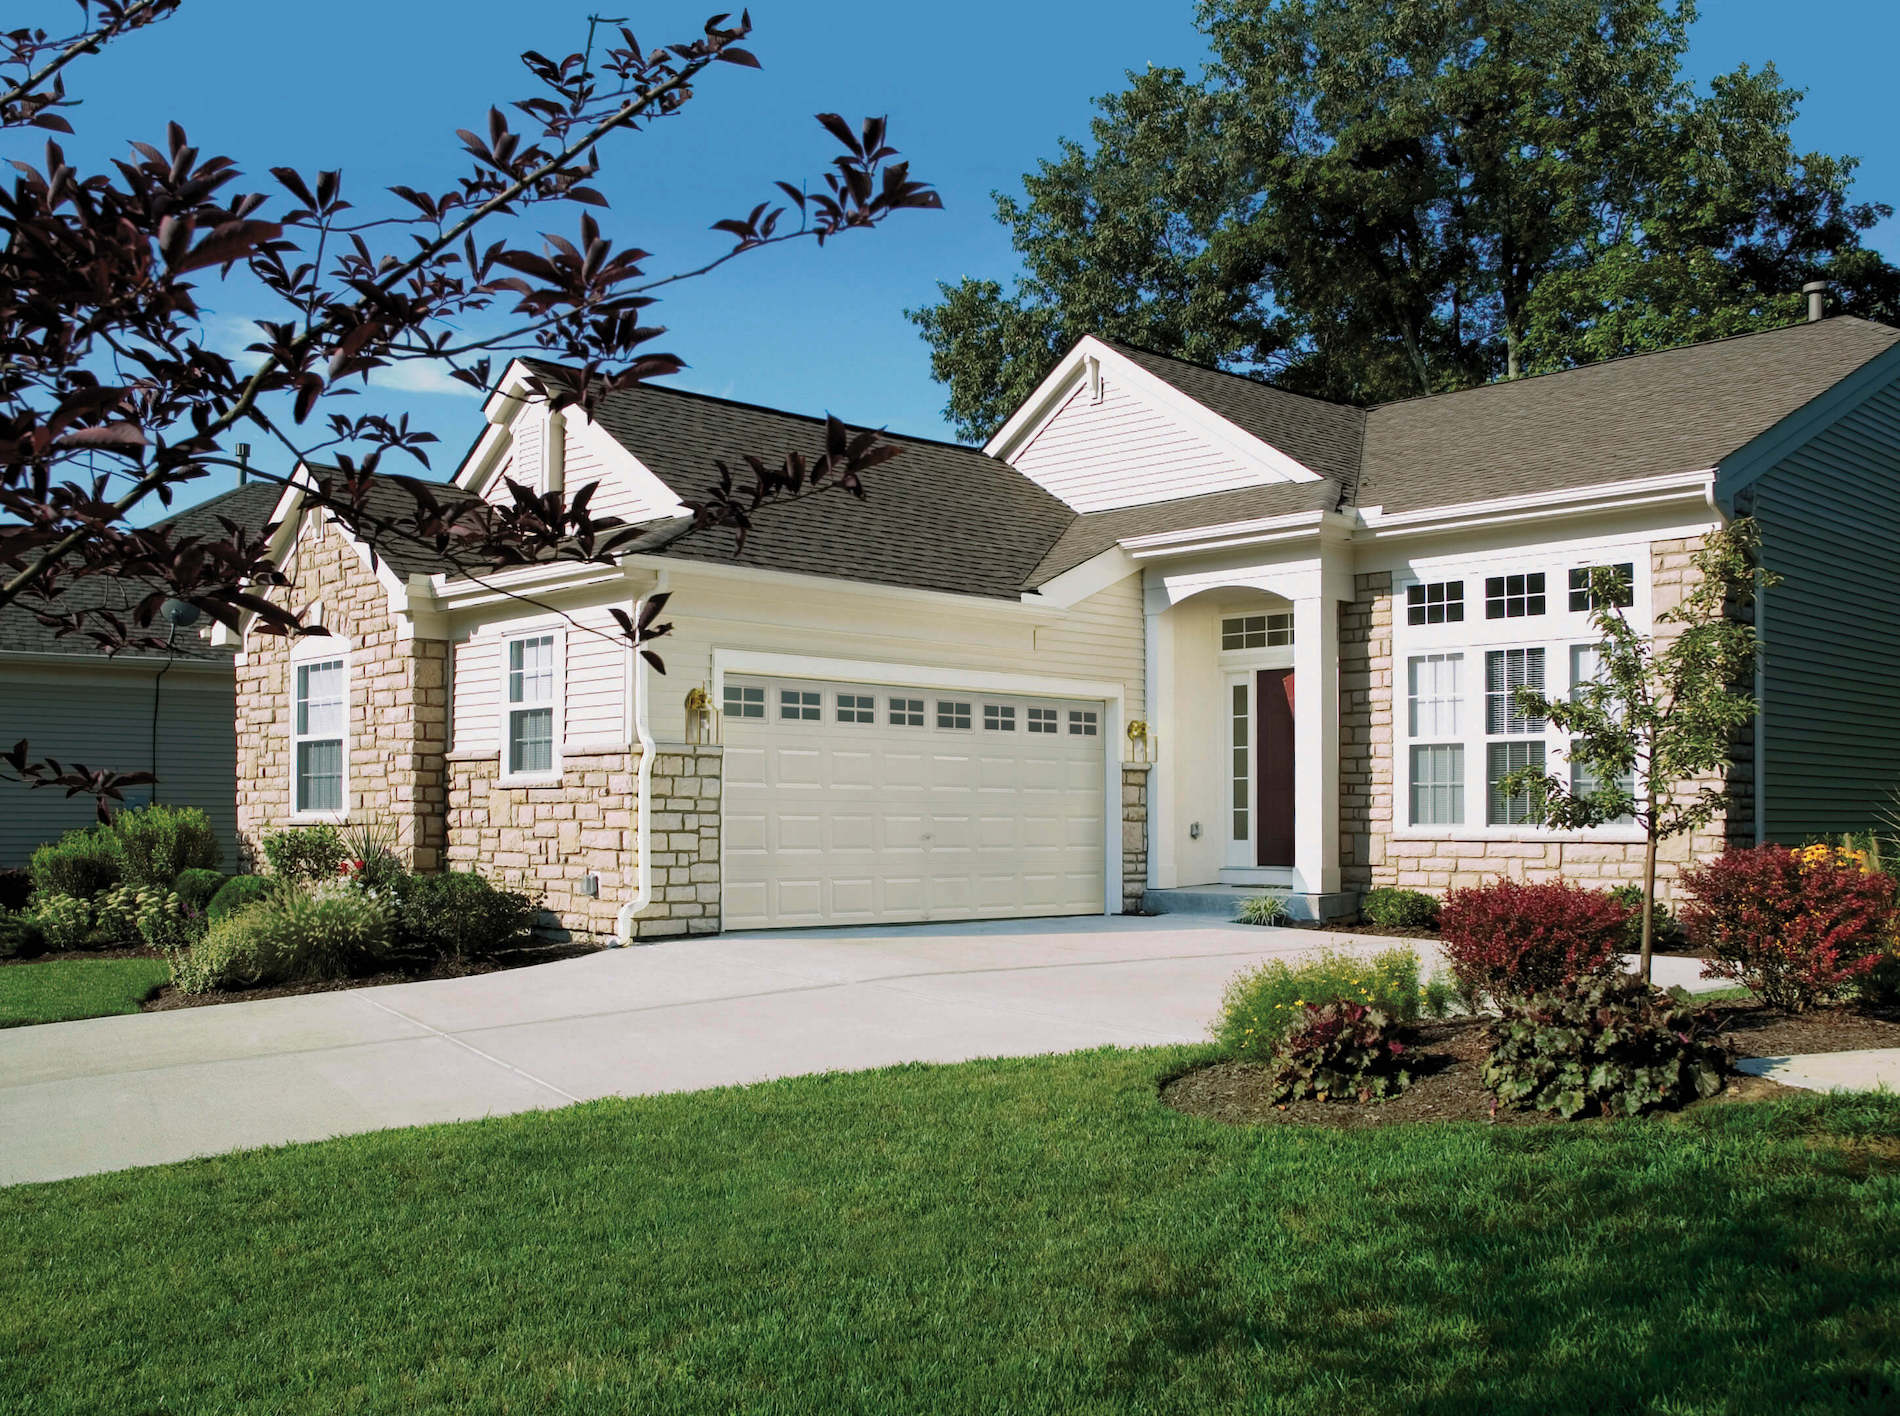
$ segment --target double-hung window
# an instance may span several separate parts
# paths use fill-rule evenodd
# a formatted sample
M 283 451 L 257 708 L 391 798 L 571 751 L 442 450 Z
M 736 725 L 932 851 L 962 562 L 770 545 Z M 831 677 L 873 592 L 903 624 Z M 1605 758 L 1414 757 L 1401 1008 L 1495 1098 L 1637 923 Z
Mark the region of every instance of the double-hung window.
M 1485 711 L 1487 823 L 1491 825 L 1519 825 L 1531 822 L 1531 793 L 1504 794 L 1500 784 L 1505 776 L 1528 767 L 1542 770 L 1546 765 L 1545 719 L 1524 713 L 1517 694 L 1527 688 L 1541 695 L 1545 689 L 1545 648 L 1531 647 L 1486 651 Z
M 347 657 L 339 654 L 293 663 L 294 810 L 298 813 L 339 813 L 343 812 L 347 729 L 346 681 Z
M 507 773 L 520 776 L 552 775 L 556 770 L 557 666 L 557 635 L 551 632 L 507 639 L 506 643 L 505 742 Z
M 1583 644 L 1571 647 L 1571 696 L 1573 700 L 1579 696 L 1581 688 L 1599 677 L 1603 671 L 1601 645 Z M 1594 794 L 1598 785 L 1596 778 L 1587 767 L 1576 762 L 1573 756 L 1569 771 L 1572 797 L 1588 797 Z M 1635 776 L 1632 771 L 1620 774 L 1616 783 L 1627 794 L 1634 798 Z M 1627 814 L 1615 819 L 1615 824 L 1628 824 L 1634 819 Z
M 1459 653 L 1434 653 L 1411 656 L 1407 663 L 1407 698 L 1406 715 L 1410 776 L 1410 825 L 1458 825 L 1463 823 L 1465 786 L 1462 695 L 1463 691 L 1463 655 Z

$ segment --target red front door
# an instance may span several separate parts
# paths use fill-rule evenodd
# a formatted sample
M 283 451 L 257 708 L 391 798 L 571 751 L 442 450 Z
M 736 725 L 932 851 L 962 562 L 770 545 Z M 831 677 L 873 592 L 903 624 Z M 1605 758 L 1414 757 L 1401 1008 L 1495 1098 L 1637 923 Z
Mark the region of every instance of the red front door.
M 1259 670 L 1256 681 L 1257 764 L 1256 769 L 1256 865 L 1290 867 L 1294 862 L 1294 674 L 1292 669 Z

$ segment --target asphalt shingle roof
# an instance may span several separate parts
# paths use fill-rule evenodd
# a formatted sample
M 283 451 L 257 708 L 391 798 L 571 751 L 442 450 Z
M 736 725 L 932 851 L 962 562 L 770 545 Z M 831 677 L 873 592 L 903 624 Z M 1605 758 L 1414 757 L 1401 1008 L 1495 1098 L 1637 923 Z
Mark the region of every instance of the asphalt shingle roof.
M 893 435 L 903 454 L 870 474 L 865 502 L 834 494 L 772 508 L 759 518 L 737 563 L 818 575 L 1011 599 L 1130 536 L 1306 511 L 1379 506 L 1396 512 L 1710 468 L 1900 341 L 1900 331 L 1855 318 L 1837 318 L 1363 410 L 1295 394 L 1262 382 L 1120 344 L 1112 347 L 1169 385 L 1320 475 L 1317 482 L 1269 485 L 1080 515 L 1013 469 L 969 447 Z M 822 448 L 823 420 L 658 386 L 643 386 L 605 396 L 593 414 L 602 427 L 685 500 L 697 497 L 716 480 L 715 459 L 741 470 L 747 452 L 774 459 L 794 449 L 815 457 Z M 713 561 L 733 560 L 735 536 L 721 531 L 665 545 L 667 528 L 656 527 L 652 546 L 672 556 Z M 391 544 L 383 553 L 403 574 L 412 551 Z
M 179 535 L 222 539 L 226 534 L 219 518 L 261 529 L 279 498 L 281 488 L 273 482 L 251 482 L 176 512 L 160 521 Z M 38 620 L 29 604 L 15 603 L 0 608 L 0 652 L 102 656 L 105 652 L 83 633 L 61 636 Z M 102 608 L 118 611 L 129 624 L 128 612 L 150 593 L 157 583 L 138 578 L 97 575 L 74 581 L 59 592 L 54 608 L 59 611 Z M 181 657 L 230 660 L 236 648 L 212 645 L 205 638 L 199 626 L 176 636 L 176 653 Z M 156 660 L 161 656 L 129 650 L 116 658 L 123 660 Z
M 1358 505 L 1403 510 L 1709 469 L 1900 341 L 1900 330 L 1856 318 L 1840 317 L 1382 406 L 1369 410 Z
M 1038 566 L 1029 583 L 1036 586 L 1112 547 L 1124 538 L 1300 513 L 1335 509 L 1344 489 L 1336 482 L 1324 479 L 1316 482 L 1275 483 L 1084 514 L 1076 517 Z
M 736 564 L 841 578 L 1011 599 L 1018 597 L 1051 547 L 1076 518 L 1066 505 L 1012 468 L 972 447 L 886 434 L 902 453 L 866 474 L 867 497 L 861 501 L 838 492 L 774 506 L 757 518 Z M 597 422 L 683 499 L 696 499 L 717 482 L 716 458 L 744 479 L 746 453 L 773 460 L 795 450 L 813 459 L 824 451 L 824 420 L 671 389 L 645 386 L 606 395 L 594 413 Z M 693 536 L 666 553 L 694 560 L 734 561 L 735 535 L 722 530 Z

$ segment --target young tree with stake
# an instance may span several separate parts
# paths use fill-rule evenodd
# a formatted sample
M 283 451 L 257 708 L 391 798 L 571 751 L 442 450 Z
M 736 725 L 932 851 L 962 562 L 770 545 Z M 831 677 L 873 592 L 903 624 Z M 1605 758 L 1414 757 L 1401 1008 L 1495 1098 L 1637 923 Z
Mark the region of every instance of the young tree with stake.
M 1629 621 L 1630 586 L 1613 570 L 1598 567 L 1591 575 L 1591 622 L 1601 636 L 1597 674 L 1558 700 L 1520 689 L 1520 711 L 1547 720 L 1568 737 L 1574 774 L 1569 782 L 1531 767 L 1509 774 L 1499 785 L 1507 795 L 1529 794 L 1533 819 L 1566 830 L 1628 820 L 1640 825 L 1645 835 L 1640 954 L 1642 978 L 1651 976 L 1656 877 L 1659 844 L 1707 823 L 1728 805 L 1727 786 L 1707 780 L 1728 766 L 1735 734 L 1758 712 L 1754 688 L 1759 639 L 1748 611 L 1759 593 L 1776 579 L 1759 565 L 1760 533 L 1755 521 L 1740 519 L 1709 534 L 1692 558 L 1692 581 L 1679 603 L 1654 615 L 1654 633 L 1642 634 Z

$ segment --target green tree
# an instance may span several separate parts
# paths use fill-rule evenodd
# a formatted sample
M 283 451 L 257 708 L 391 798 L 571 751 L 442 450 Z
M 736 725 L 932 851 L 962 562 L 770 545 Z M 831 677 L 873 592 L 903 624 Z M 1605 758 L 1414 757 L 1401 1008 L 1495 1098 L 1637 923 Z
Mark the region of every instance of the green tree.
M 1860 241 L 1889 208 L 1851 200 L 1854 159 L 1797 151 L 1789 133 L 1801 98 L 1770 66 L 1737 69 L 1699 92 L 1681 76 L 1694 0 L 1204 0 L 1198 19 L 1214 56 L 1201 75 L 1153 68 L 1099 101 L 1088 144 L 1068 141 L 1024 179 L 1024 195 L 996 197 L 1024 269 L 1012 288 L 975 276 L 940 286 L 940 302 L 908 312 L 931 347 L 934 375 L 948 387 L 947 413 L 968 436 L 996 427 L 1075 338 L 1091 332 L 1277 381 L 1322 397 L 1365 402 L 1431 392 L 1796 320 L 1804 281 L 1830 279 L 1842 309 L 1877 316 L 1900 314 L 1900 273 Z
M 1547 720 L 1569 739 L 1570 781 L 1529 768 L 1509 774 L 1499 784 L 1506 796 L 1528 795 L 1533 819 L 1567 830 L 1631 820 L 1645 831 L 1640 957 L 1642 978 L 1651 976 L 1656 870 L 1659 843 L 1708 823 L 1730 801 L 1726 784 L 1711 778 L 1728 767 L 1735 737 L 1757 714 L 1754 681 L 1759 641 L 1749 612 L 1758 593 L 1776 580 L 1759 565 L 1760 536 L 1756 522 L 1743 518 L 1708 535 L 1693 557 L 1691 582 L 1678 603 L 1653 615 L 1654 634 L 1639 633 L 1628 619 L 1629 587 L 1616 572 L 1601 567 L 1592 573 L 1592 624 L 1601 637 L 1596 675 L 1573 686 L 1567 699 L 1549 699 L 1529 689 L 1519 691 L 1520 711 Z

